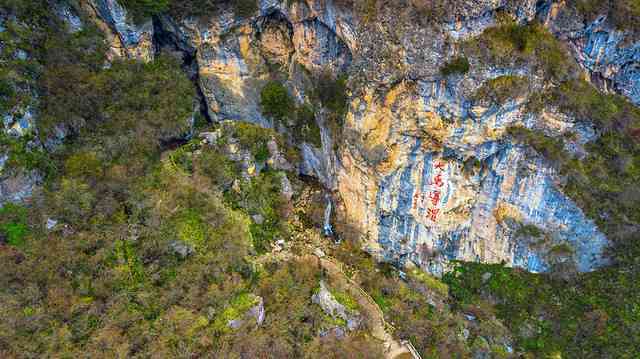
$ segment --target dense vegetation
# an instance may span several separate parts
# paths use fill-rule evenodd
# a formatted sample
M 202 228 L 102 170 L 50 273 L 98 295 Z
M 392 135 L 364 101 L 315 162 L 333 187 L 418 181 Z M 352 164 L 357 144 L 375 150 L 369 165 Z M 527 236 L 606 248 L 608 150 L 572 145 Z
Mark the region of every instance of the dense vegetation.
M 346 235 L 344 242 L 331 250 L 333 255 L 347 265 L 347 273 L 365 289 L 380 307 L 387 321 L 394 329 L 394 333 L 402 339 L 410 341 L 424 357 L 436 358 L 468 357 L 473 354 L 499 358 L 508 357 L 509 333 L 496 317 L 489 305 L 477 310 L 466 306 L 453 311 L 448 308 L 447 299 L 449 294 L 447 285 L 419 270 L 410 271 L 403 279 L 399 276 L 399 272 L 390 265 L 377 265 L 375 260 L 361 251 L 359 243 L 348 229 L 340 227 L 341 233 Z M 475 313 L 477 318 L 473 321 L 469 321 L 463 313 Z M 478 315 L 481 309 L 485 312 Z
M 265 162 L 269 154 L 266 142 L 275 140 L 291 161 L 295 155 L 284 150 L 284 141 L 272 131 L 245 124 L 220 128 L 223 136 L 218 143 L 182 142 L 191 129 L 195 90 L 175 59 L 164 55 L 149 63 L 119 60 L 104 68 L 103 38 L 91 28 L 71 35 L 62 23 L 48 12 L 32 12 L 29 2 L 13 8 L 17 21 L 30 21 L 32 34 L 47 33 L 42 37 L 26 35 L 34 50 L 29 56 L 37 71 L 27 80 L 41 96 L 37 106 L 39 117 L 36 137 L 2 137 L 2 146 L 9 146 L 11 156 L 5 169 L 35 168 L 48 173 L 42 190 L 26 205 L 6 204 L 0 211 L 0 326 L 0 356 L 5 357 L 106 357 L 192 357 L 233 353 L 247 357 L 335 357 L 345 353 L 366 353 L 366 357 L 380 357 L 380 346 L 359 330 L 338 341 L 334 335 L 318 336 L 336 325 L 310 298 L 323 274 L 313 263 L 297 261 L 260 265 L 253 262 L 253 256 L 268 249 L 272 241 L 286 234 L 287 211 L 281 192 L 281 179 L 288 174 L 267 168 L 258 175 L 244 177 L 237 162 L 231 161 L 225 149 L 232 138 L 258 162 Z M 267 315 L 261 327 L 244 313 L 257 302 L 254 296 L 262 296 Z M 41 146 L 53 136 L 58 128 L 68 135 L 52 152 Z M 10 106 L 20 100 L 11 93 L 4 99 Z M 239 319 L 241 328 L 233 331 L 227 322 Z M 262 225 L 257 225 L 256 214 L 262 216 Z
M 517 337 L 519 349 L 532 353 L 539 357 L 555 357 L 598 358 L 605 357 L 630 358 L 638 356 L 636 344 L 640 341 L 640 332 L 635 324 L 639 316 L 637 299 L 640 291 L 635 279 L 640 274 L 637 263 L 632 265 L 627 263 L 576 277 L 570 282 L 495 265 L 460 263 L 455 271 L 445 276 L 444 280 L 448 284 L 456 307 L 468 310 L 486 310 L 486 302 L 495 303 L 496 313 Z M 637 249 L 628 256 L 637 258 L 639 253 Z

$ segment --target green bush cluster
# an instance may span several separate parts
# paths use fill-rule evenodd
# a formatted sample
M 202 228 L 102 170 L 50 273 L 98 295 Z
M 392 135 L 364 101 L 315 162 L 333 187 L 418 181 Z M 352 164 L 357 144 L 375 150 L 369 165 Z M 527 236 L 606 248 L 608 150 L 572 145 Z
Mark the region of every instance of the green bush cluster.
M 327 118 L 327 125 L 336 136 L 342 133 L 344 118 L 347 112 L 348 108 L 347 83 L 348 77 L 345 75 L 336 76 L 328 72 L 323 72 L 315 81 L 314 95 L 319 101 L 321 105 L 329 111 Z
M 535 150 L 547 158 L 554 161 L 559 161 L 566 157 L 564 153 L 564 144 L 562 140 L 545 135 L 542 131 L 532 130 L 519 126 L 512 126 L 507 129 L 507 133 L 515 140 L 532 146 Z
M 343 76 L 334 77 L 332 74 L 324 72 L 317 78 L 316 91 L 317 95 L 322 105 L 329 110 L 339 118 L 343 116 L 347 109 L 347 77 L 343 75 Z
M 281 121 L 291 115 L 295 105 L 285 86 L 281 83 L 276 81 L 271 81 L 265 85 L 261 91 L 261 105 L 263 114 L 277 120 Z
M 600 128 L 604 130 L 620 130 L 629 132 L 640 127 L 640 110 L 623 97 L 616 94 L 602 94 L 589 83 L 583 80 L 577 79 L 570 81 L 566 81 L 552 91 L 550 98 L 552 103 L 556 104 L 559 108 L 565 112 L 573 115 L 582 120 L 588 120 L 592 121 Z
M 521 76 L 511 75 L 505 75 L 497 77 L 486 82 L 477 90 L 473 97 L 477 100 L 481 100 L 490 101 L 497 104 L 502 104 L 511 99 L 526 95 L 529 85 L 527 78 Z
M 536 22 L 525 25 L 520 25 L 510 20 L 505 20 L 499 26 L 488 28 L 478 37 L 471 40 L 465 45 L 466 51 L 497 64 L 505 66 L 512 65 L 534 64 L 543 71 L 546 77 L 555 81 L 560 81 L 574 76 L 577 71 L 577 66 L 570 56 L 562 43 L 558 40 L 542 25 Z
M 277 238 L 281 238 L 287 233 L 285 212 L 286 208 L 286 204 L 281 192 L 281 177 L 286 175 L 283 173 L 272 171 L 265 171 L 248 181 L 242 181 L 240 192 L 227 192 L 227 197 L 230 203 L 236 207 L 242 209 L 250 215 L 258 215 L 262 217 L 262 223 L 252 223 L 250 227 L 254 247 L 258 253 L 263 253 L 270 250 L 271 245 Z
M 197 167 L 201 173 L 210 178 L 214 185 L 224 190 L 228 190 L 231 186 L 236 178 L 239 177 L 239 172 L 237 164 L 232 161 L 214 148 L 205 148 L 202 153 L 197 159 Z
M 247 122 L 236 122 L 232 129 L 232 135 L 238 139 L 240 144 L 244 148 L 248 148 L 254 156 L 257 161 L 262 162 L 268 159 L 269 155 L 267 144 L 271 139 L 275 139 L 278 135 L 273 130 L 264 128 Z
M 289 94 L 287 89 L 282 83 L 275 81 L 271 81 L 265 85 L 261 92 L 261 105 L 263 114 L 275 120 L 279 124 L 289 130 L 296 142 L 308 142 L 317 146 L 321 146 L 320 130 L 315 119 L 314 109 L 310 104 L 306 103 L 300 106 L 296 106 L 294 100 Z
M 130 13 L 133 17 L 135 21 L 141 21 L 150 17 L 164 12 L 168 10 L 172 0 L 119 0 L 122 4 Z
M 359 309 L 359 305 L 355 299 L 348 293 L 344 291 L 332 290 L 331 293 L 334 298 L 337 302 L 341 304 L 347 309 L 353 312 L 357 312 Z
M 11 203 L 6 203 L 0 210 L 0 234 L 6 242 L 6 244 L 17 247 L 23 246 L 27 237 L 31 231 L 28 225 L 27 219 L 28 213 L 28 209 L 20 205 Z
M 232 299 L 229 304 L 215 319 L 213 325 L 213 330 L 216 332 L 222 332 L 222 333 L 231 331 L 232 327 L 229 327 L 229 322 L 240 318 L 252 307 L 257 304 L 258 298 L 248 293 L 241 293 Z
M 637 343 L 640 333 L 632 324 L 637 313 L 639 285 L 628 281 L 638 273 L 638 266 L 628 267 L 615 266 L 592 273 L 586 273 L 568 282 L 541 274 L 534 274 L 498 265 L 471 263 L 458 263 L 455 270 L 442 278 L 448 284 L 457 308 L 464 308 L 488 301 L 494 304 L 498 315 L 517 337 L 517 351 L 524 351 L 539 357 L 557 356 L 568 357 L 584 357 L 596 354 L 605 357 L 633 357 L 639 355 Z M 632 253 L 638 254 L 637 244 Z
M 295 124 L 292 129 L 295 141 L 303 142 L 302 141 L 310 143 L 318 147 L 322 147 L 321 131 L 316 122 L 314 110 L 312 106 L 308 104 L 303 105 L 298 107 L 296 111 L 296 117 Z
M 6 135 L 4 132 L 0 134 L 0 147 L 8 156 L 3 172 L 14 171 L 18 171 L 22 169 L 31 170 L 38 170 L 45 175 L 55 172 L 55 168 L 54 164 L 50 162 L 47 153 L 40 147 L 30 145 L 34 139 L 32 135 L 27 135 L 17 138 Z
M 460 74 L 462 75 L 467 73 L 470 69 L 470 65 L 468 59 L 462 56 L 460 57 L 456 57 L 452 59 L 446 63 L 441 67 L 440 72 L 443 76 L 449 76 L 455 74 Z

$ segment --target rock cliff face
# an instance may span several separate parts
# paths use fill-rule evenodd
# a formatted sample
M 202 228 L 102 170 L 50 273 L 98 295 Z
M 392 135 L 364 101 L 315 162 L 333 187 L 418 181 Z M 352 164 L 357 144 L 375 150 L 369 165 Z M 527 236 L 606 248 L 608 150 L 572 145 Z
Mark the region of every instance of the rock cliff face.
M 451 259 L 496 263 L 503 262 L 532 271 L 547 271 L 556 263 L 574 262 L 580 271 L 589 271 L 606 262 L 602 255 L 608 241 L 578 207 L 559 190 L 560 179 L 551 166 L 529 149 L 511 143 L 504 134 L 508 125 L 516 125 L 542 130 L 554 137 L 571 130 L 579 138 L 571 148 L 579 155 L 581 144 L 593 137 L 593 129 L 550 108 L 537 115 L 526 113 L 523 98 L 511 100 L 502 105 L 486 105 L 472 99 L 473 93 L 487 81 L 502 75 L 515 74 L 529 78 L 535 88 L 541 81 L 531 69 L 508 70 L 473 62 L 472 71 L 464 76 L 443 77 L 439 75 L 439 65 L 456 54 L 456 41 L 474 36 L 485 27 L 491 26 L 499 4 L 487 3 L 485 8 L 471 15 L 468 19 L 429 29 L 418 28 L 390 13 L 378 17 L 390 22 L 371 38 L 364 34 L 364 46 L 372 52 L 354 61 L 366 68 L 363 78 L 359 79 L 360 93 L 353 97 L 345 128 L 347 144 L 342 147 L 338 183 L 347 222 L 358 224 L 370 251 L 389 261 L 417 265 L 439 275 Z M 544 229 L 543 239 L 527 238 L 522 229 L 532 226 Z M 390 46 L 393 59 L 370 60 L 373 52 Z M 532 16 L 525 4 L 513 12 L 523 21 Z M 402 35 L 396 45 L 391 39 L 391 29 L 398 29 Z M 572 249 L 571 253 L 557 251 L 567 245 Z
M 460 84 L 442 82 L 419 82 L 411 85 L 401 84 L 381 98 L 363 106 L 357 98 L 351 106 L 360 110 L 349 113 L 346 126 L 352 129 L 356 140 L 343 151 L 338 183 L 349 222 L 359 223 L 372 252 L 377 253 L 387 260 L 403 263 L 412 262 L 440 274 L 448 261 L 453 259 L 488 262 L 505 262 L 534 271 L 546 271 L 555 259 L 547 255 L 557 245 L 568 242 L 575 251 L 575 259 L 579 270 L 590 270 L 602 263 L 602 253 L 607 240 L 572 202 L 558 190 L 558 179 L 554 170 L 531 150 L 513 144 L 503 138 L 506 127 L 515 124 L 558 131 L 579 126 L 569 119 L 555 117 L 549 114 L 534 117 L 523 113 L 523 104 L 513 101 L 501 107 L 482 108 L 467 101 Z M 548 231 L 547 242 L 541 245 L 519 235 L 519 229 L 526 225 L 534 225 Z
M 501 68 L 470 57 L 471 71 L 464 75 L 443 76 L 439 68 L 460 53 L 461 44 L 497 24 L 502 12 L 523 24 L 537 18 L 568 46 L 576 60 L 602 90 L 618 92 L 640 105 L 640 43 L 634 43 L 629 35 L 608 26 L 604 16 L 586 24 L 560 4 L 547 1 L 470 0 L 453 2 L 435 21 L 416 9 L 411 1 L 398 1 L 396 5 L 356 11 L 356 6 L 330 0 L 283 1 L 262 0 L 253 16 L 242 18 L 234 14 L 231 4 L 211 15 L 177 20 L 164 15 L 142 24 L 134 24 L 116 0 L 93 0 L 85 6 L 107 34 L 112 56 L 151 60 L 158 49 L 153 36 L 170 38 L 177 48 L 195 59 L 197 79 L 210 119 L 248 121 L 267 127 L 278 127 L 260 112 L 260 90 L 270 79 L 282 80 L 299 105 L 311 99 L 311 80 L 324 72 L 349 75 L 350 100 L 341 135 L 330 128 L 326 108 L 316 109 L 315 117 L 321 130 L 322 149 L 308 143 L 299 144 L 303 158 L 299 172 L 318 177 L 328 190 L 333 191 L 339 214 L 362 234 L 367 249 L 382 259 L 408 265 L 416 265 L 440 275 L 451 260 L 502 262 L 532 271 L 546 271 L 558 263 L 573 263 L 579 271 L 589 271 L 607 262 L 603 253 L 609 242 L 596 226 L 560 189 L 562 179 L 553 167 L 532 149 L 513 143 L 506 134 L 507 127 L 514 125 L 539 130 L 554 138 L 570 132 L 575 135 L 566 150 L 578 158 L 584 155 L 583 145 L 598 135 L 585 119 L 576 119 L 548 106 L 537 114 L 526 111 L 526 94 L 517 94 L 502 104 L 476 100 L 473 94 L 488 81 L 507 74 L 527 77 L 531 91 L 539 91 L 546 85 L 534 68 Z
M 593 82 L 605 91 L 617 92 L 625 96 L 636 105 L 640 105 L 640 68 L 637 64 L 640 60 L 640 43 L 629 33 L 617 30 L 608 24 L 606 16 L 601 16 L 590 22 L 579 21 L 580 17 L 570 11 L 555 4 L 549 4 L 541 9 L 540 16 L 555 35 L 569 44 L 574 56 L 580 65 L 590 73 Z
M 153 40 L 154 33 L 152 23 L 150 19 L 142 24 L 135 24 L 121 4 L 116 0 L 93 0 L 85 2 L 81 1 L 81 6 L 90 14 L 95 21 L 97 26 L 102 30 L 106 37 L 110 50 L 109 55 L 112 59 L 117 58 L 124 58 L 139 59 L 145 61 L 149 61 L 153 58 L 155 50 Z

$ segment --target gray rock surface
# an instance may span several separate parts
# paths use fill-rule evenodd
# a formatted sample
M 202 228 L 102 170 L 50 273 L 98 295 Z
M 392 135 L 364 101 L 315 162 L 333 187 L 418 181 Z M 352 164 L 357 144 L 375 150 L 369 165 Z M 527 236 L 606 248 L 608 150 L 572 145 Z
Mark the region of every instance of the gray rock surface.
M 319 305 L 325 313 L 335 318 L 339 318 L 345 321 L 347 329 L 354 330 L 358 328 L 362 323 L 362 319 L 359 314 L 348 309 L 343 304 L 339 303 L 327 287 L 324 281 L 320 281 L 318 292 L 312 296 L 312 302 Z

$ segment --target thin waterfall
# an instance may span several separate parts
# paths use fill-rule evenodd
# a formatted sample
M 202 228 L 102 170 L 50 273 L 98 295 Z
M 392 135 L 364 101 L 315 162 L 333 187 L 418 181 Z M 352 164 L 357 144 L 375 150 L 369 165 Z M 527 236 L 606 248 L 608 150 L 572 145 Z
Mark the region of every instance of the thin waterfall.
M 328 193 L 325 197 L 326 201 L 326 206 L 324 214 L 324 223 L 323 227 L 324 235 L 327 236 L 333 236 L 333 229 L 331 224 L 332 204 L 331 197 Z

